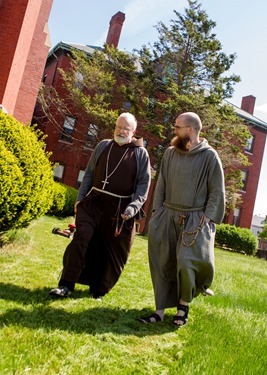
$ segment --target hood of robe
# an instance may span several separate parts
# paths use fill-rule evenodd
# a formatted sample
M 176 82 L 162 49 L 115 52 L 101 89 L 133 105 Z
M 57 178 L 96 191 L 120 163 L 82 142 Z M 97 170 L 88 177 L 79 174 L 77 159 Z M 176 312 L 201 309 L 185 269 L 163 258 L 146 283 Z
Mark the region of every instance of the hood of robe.
M 207 140 L 205 138 L 201 138 L 201 142 L 195 147 L 189 151 L 184 151 L 177 148 L 176 149 L 177 152 L 183 154 L 193 154 L 201 152 L 206 150 L 212 148 L 209 144 Z
M 120 147 L 125 148 L 131 147 L 129 148 L 138 147 L 144 147 L 144 145 L 143 138 L 137 138 L 133 137 L 130 143 L 125 144 L 120 146 Z

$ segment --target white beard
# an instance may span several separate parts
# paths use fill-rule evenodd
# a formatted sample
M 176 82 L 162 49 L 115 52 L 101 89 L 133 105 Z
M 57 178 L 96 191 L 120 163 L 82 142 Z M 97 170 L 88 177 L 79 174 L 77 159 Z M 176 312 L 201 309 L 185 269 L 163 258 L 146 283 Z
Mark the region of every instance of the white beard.
M 131 142 L 131 138 L 130 140 L 129 137 L 121 137 L 114 135 L 114 138 L 115 142 L 119 144 L 120 145 L 122 145 L 127 144 Z

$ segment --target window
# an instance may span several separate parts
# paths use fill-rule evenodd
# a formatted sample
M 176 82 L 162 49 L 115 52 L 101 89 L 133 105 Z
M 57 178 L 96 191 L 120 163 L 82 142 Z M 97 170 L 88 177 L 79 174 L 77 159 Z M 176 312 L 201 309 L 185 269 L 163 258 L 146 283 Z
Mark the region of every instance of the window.
M 131 104 L 130 102 L 126 101 L 123 103 L 123 109 L 129 111 L 130 110 L 132 105 Z
M 173 80 L 177 80 L 177 70 L 174 63 L 170 63 L 164 67 L 162 73 L 162 79 L 163 83 L 164 83 L 168 82 L 171 77 Z
M 238 226 L 239 224 L 240 216 L 240 212 L 241 212 L 240 208 L 235 208 L 233 216 L 233 223 L 232 223 L 233 225 Z
M 66 115 L 63 126 L 63 131 L 61 135 L 61 140 L 67 142 L 72 143 L 72 136 L 74 129 L 75 122 L 76 120 L 74 117 Z
M 83 73 L 77 72 L 75 74 L 75 87 L 79 88 L 81 91 L 83 88 L 83 86 L 84 78 L 82 74 Z
M 153 98 L 149 97 L 147 98 L 146 107 L 148 111 L 151 110 L 151 111 L 155 110 L 155 108 L 156 100 Z
M 98 129 L 97 125 L 91 124 L 90 124 L 88 128 L 88 132 L 86 136 L 85 145 L 86 148 L 94 148 L 96 145 L 98 141 Z
M 252 153 L 253 151 L 254 140 L 254 136 L 251 136 L 251 138 L 249 138 L 245 147 L 245 151 Z
M 242 178 L 242 182 L 243 186 L 242 186 L 241 190 L 246 191 L 246 188 L 248 176 L 248 171 L 242 170 L 241 172 Z
M 54 169 L 54 180 L 57 181 L 62 181 L 63 176 L 65 167 L 61 164 L 57 164 L 55 168 Z
M 85 172 L 86 171 L 81 169 L 79 172 L 77 180 L 76 187 L 79 188 L 83 179 Z

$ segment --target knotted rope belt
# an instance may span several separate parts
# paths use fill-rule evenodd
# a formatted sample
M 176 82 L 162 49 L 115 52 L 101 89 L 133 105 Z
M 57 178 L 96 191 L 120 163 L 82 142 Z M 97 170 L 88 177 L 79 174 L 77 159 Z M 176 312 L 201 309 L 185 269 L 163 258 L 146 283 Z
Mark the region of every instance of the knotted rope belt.
M 192 231 L 185 231 L 185 222 L 186 216 L 182 212 L 179 216 L 179 218 L 178 225 L 182 227 L 182 244 L 187 247 L 191 247 L 196 241 L 197 237 L 203 226 L 205 222 L 205 217 L 203 214 L 201 217 L 198 225 L 196 229 Z M 176 211 L 189 212 L 200 211 L 204 211 L 206 206 L 194 208 L 187 208 L 172 204 L 165 202 L 164 201 L 163 205 L 168 208 L 170 208 Z M 192 242 L 188 243 L 185 240 L 185 236 L 193 236 Z
M 115 217 L 114 219 L 116 223 L 115 224 L 115 230 L 114 235 L 115 237 L 119 236 L 122 230 L 125 221 L 123 218 L 120 226 L 119 225 L 120 215 L 121 203 L 121 199 L 128 198 L 132 197 L 130 196 L 132 195 L 126 196 L 118 195 L 114 193 L 101 189 L 97 188 L 93 186 L 87 195 L 88 195 L 94 190 L 98 192 L 106 194 L 114 197 L 119 198 L 119 201 L 116 213 L 115 212 Z

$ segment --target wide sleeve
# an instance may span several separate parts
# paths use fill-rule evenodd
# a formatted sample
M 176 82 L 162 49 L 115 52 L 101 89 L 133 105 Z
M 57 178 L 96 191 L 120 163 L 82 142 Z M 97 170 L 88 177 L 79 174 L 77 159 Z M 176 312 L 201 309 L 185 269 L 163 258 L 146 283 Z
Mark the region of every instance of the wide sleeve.
M 141 146 L 138 150 L 138 172 L 136 180 L 135 187 L 131 202 L 126 208 L 124 213 L 130 217 L 134 217 L 138 212 L 144 204 L 147 198 L 150 185 L 151 181 L 151 172 L 150 161 L 148 153 L 146 149 Z
M 224 174 L 221 162 L 218 155 L 214 153 L 214 156 L 209 173 L 208 182 L 208 198 L 205 212 L 205 216 L 209 218 L 214 222 L 218 224 L 222 222 L 225 212 L 225 189 Z
M 153 203 L 153 207 L 152 209 L 153 211 L 157 209 L 162 206 L 165 200 L 166 192 L 166 179 L 167 167 L 166 169 L 167 158 L 168 148 L 163 156 L 160 167 L 160 169 L 156 185 L 154 192 Z

